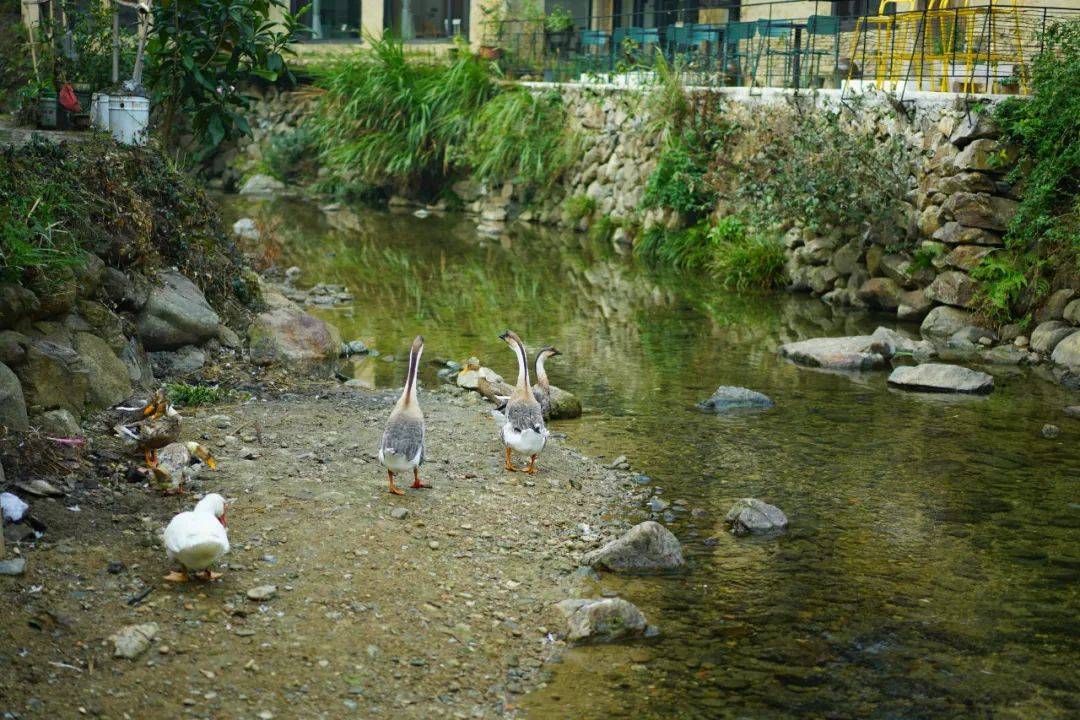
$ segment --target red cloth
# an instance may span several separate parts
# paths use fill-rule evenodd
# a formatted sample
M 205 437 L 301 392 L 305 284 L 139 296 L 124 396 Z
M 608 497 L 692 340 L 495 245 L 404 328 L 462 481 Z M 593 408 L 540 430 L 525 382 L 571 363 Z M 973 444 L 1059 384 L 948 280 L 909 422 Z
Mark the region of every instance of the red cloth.
M 80 113 L 83 111 L 70 83 L 65 83 L 60 90 L 59 99 L 59 103 L 62 108 L 72 113 Z

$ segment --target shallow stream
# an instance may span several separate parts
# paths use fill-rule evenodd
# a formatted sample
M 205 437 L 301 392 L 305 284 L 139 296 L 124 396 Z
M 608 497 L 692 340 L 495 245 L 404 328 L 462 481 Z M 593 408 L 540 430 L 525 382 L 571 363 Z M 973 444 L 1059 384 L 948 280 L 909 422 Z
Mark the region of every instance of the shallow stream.
M 548 687 L 525 698 L 523 708 L 535 718 L 1060 718 L 1080 716 L 1080 423 L 1060 411 L 1080 397 L 1015 369 L 994 368 L 998 389 L 987 398 L 933 396 L 890 390 L 884 373 L 836 374 L 795 367 L 775 354 L 781 342 L 897 326 L 895 319 L 835 312 L 817 300 L 786 295 L 738 296 L 717 291 L 689 274 L 656 273 L 580 235 L 515 229 L 502 240 L 482 240 L 466 219 L 392 215 L 366 210 L 323 213 L 313 205 L 280 201 L 236 209 L 272 224 L 283 241 L 281 264 L 304 268 L 299 284 L 342 283 L 359 299 L 354 307 L 318 311 L 339 326 L 346 341 L 359 338 L 382 354 L 359 361 L 349 372 L 376 387 L 400 386 L 412 335 L 426 336 L 426 359 L 478 357 L 513 381 L 514 358 L 497 336 L 506 326 L 517 330 L 533 349 L 552 343 L 565 354 L 548 364 L 553 383 L 578 394 L 587 409 L 584 418 L 553 425 L 584 453 L 612 458 L 624 453 L 665 502 L 683 501 L 659 517 L 683 540 L 688 570 L 672 577 L 603 577 L 599 588 L 637 603 L 662 631 L 655 641 L 575 650 L 556 668 Z M 724 532 L 721 520 L 735 498 L 757 496 L 787 511 L 791 531 L 774 540 L 737 539 Z M 773 410 L 711 417 L 694 408 L 719 385 L 740 385 L 764 392 L 777 402 Z M 1039 434 L 1047 421 L 1061 426 L 1061 436 L 1050 441 Z M 421 384 L 438 383 L 435 364 L 425 364 Z

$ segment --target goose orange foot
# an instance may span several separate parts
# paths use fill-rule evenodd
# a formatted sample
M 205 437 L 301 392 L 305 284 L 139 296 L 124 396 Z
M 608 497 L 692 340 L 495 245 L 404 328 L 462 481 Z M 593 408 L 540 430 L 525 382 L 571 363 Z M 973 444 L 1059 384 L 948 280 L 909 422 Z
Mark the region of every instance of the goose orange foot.
M 516 473 L 519 469 L 512 464 L 511 455 L 511 448 L 506 447 L 505 452 L 505 469 Z
M 162 578 L 168 582 L 188 582 L 190 578 L 185 570 L 177 571 L 174 570 Z
M 538 471 L 536 464 L 537 455 L 531 455 L 529 466 L 523 471 L 526 473 L 531 475 L 535 475 Z
M 395 485 L 394 480 L 394 474 L 388 470 L 387 472 L 388 476 L 388 489 L 390 493 L 397 495 L 404 495 L 405 493 L 399 488 Z
M 416 489 L 429 489 L 433 486 L 423 483 L 420 481 L 417 468 L 414 468 L 414 482 L 411 486 L 411 488 Z

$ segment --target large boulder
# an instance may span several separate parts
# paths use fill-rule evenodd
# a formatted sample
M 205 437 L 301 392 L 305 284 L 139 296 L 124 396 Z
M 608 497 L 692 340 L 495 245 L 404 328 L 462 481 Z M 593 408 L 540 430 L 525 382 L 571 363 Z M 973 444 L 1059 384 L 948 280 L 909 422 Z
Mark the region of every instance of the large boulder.
M 963 310 L 947 306 L 941 306 L 931 309 L 921 324 L 921 332 L 924 337 L 945 338 L 951 337 L 957 332 L 969 326 L 978 326 L 977 322 L 973 315 Z
M 256 316 L 248 329 L 250 360 L 258 365 L 277 365 L 304 371 L 330 368 L 339 355 L 341 339 L 337 328 L 287 302 L 278 302 L 267 311 Z
M 781 532 L 786 529 L 788 522 L 786 515 L 778 508 L 755 498 L 742 498 L 736 502 L 726 515 L 724 521 L 729 527 L 731 532 L 736 535 L 747 535 L 751 534 L 766 535 Z
M 953 270 L 940 273 L 925 290 L 926 297 L 935 302 L 947 305 L 969 308 L 973 305 L 976 289 L 976 283 L 970 276 L 963 272 Z
M 1005 243 L 1000 236 L 981 228 L 973 227 L 966 227 L 955 221 L 951 221 L 946 223 L 933 234 L 933 239 L 951 245 L 978 245 L 994 247 L 1001 247 Z
M 282 190 L 286 187 L 281 181 L 268 175 L 262 174 L 255 174 L 246 180 L 240 189 L 238 194 L 245 195 L 270 195 Z
M 139 336 L 147 350 L 171 350 L 187 345 L 198 345 L 217 336 L 220 318 L 206 300 L 200 289 L 190 280 L 178 272 L 169 270 L 161 274 L 161 284 L 151 289 L 149 296 L 138 317 L 137 326 Z
M 994 121 L 992 112 L 986 110 L 966 113 L 958 120 L 949 137 L 950 141 L 958 148 L 965 148 L 969 143 L 982 138 L 996 138 L 1000 134 L 1000 130 Z
M 950 213 L 960 225 L 989 230 L 1004 231 L 1019 207 L 1017 201 L 984 193 L 961 193 L 954 194 L 947 199 L 943 207 Z
M 33 339 L 28 346 L 25 361 L 16 369 L 28 406 L 38 406 L 41 410 L 66 409 L 79 418 L 84 411 L 90 383 L 89 369 L 77 352 L 70 346 L 44 339 Z
M 949 267 L 956 268 L 965 272 L 969 272 L 981 264 L 983 259 L 993 252 L 993 248 L 987 246 L 973 245 L 957 245 L 944 258 L 944 264 Z
M 1070 335 L 1059 342 L 1055 348 L 1051 358 L 1053 362 L 1066 368 L 1071 372 L 1076 374 L 1080 374 L 1080 329 Z
M 118 357 L 104 340 L 93 334 L 84 332 L 74 333 L 74 348 L 88 372 L 88 400 L 95 408 L 108 408 L 126 398 L 131 393 L 131 383 L 125 363 Z
M 931 349 L 928 343 L 913 340 L 886 328 L 878 328 L 873 334 L 832 338 L 815 338 L 782 345 L 779 349 L 780 355 L 800 365 L 840 370 L 866 370 L 884 367 L 897 351 L 912 353 L 928 353 Z
M 899 297 L 899 304 L 897 308 L 897 317 L 902 320 L 916 321 L 920 321 L 925 317 L 932 307 L 932 303 L 927 297 L 924 288 L 903 292 Z
M 634 526 L 623 536 L 598 549 L 586 554 L 583 558 L 584 563 L 595 568 L 618 572 L 647 572 L 676 569 L 684 564 L 681 547 L 677 538 L 665 527 L 654 521 L 647 521 Z
M 157 384 L 148 355 L 136 338 L 131 338 L 121 352 L 120 357 L 128 373 L 129 380 L 133 386 L 145 390 L 150 390 L 156 388 Z
M 888 379 L 888 384 L 911 390 L 931 392 L 983 394 L 992 392 L 994 388 L 994 381 L 991 375 L 959 366 L 939 363 L 928 363 L 914 366 L 901 366 L 893 370 Z
M 0 283 L 0 328 L 6 329 L 12 327 L 17 323 L 28 318 L 38 316 L 41 303 L 35 294 L 18 283 L 6 283 Z
M 582 405 L 580 400 L 576 395 L 555 386 L 550 386 L 550 410 L 547 417 L 552 420 L 571 419 L 580 417 L 582 413 Z
M 1065 310 L 1076 293 L 1071 287 L 1058 290 L 1051 294 L 1037 313 L 1034 318 L 1039 322 L 1051 320 L 1062 320 L 1065 316 Z
M 870 306 L 886 310 L 896 310 L 900 303 L 900 297 L 903 292 L 902 288 L 893 278 L 883 277 L 875 277 L 867 280 L 857 289 L 856 294 L 858 298 Z
M 710 398 L 698 404 L 699 408 L 707 412 L 719 414 L 733 409 L 754 408 L 771 408 L 774 404 L 770 398 L 762 393 L 741 387 L 729 386 L 719 386 Z
M 972 141 L 955 157 L 953 163 L 957 170 L 970 170 L 1002 174 L 1014 165 L 1018 155 L 1017 147 L 985 138 Z
M 1040 324 L 1032 331 L 1029 341 L 1030 350 L 1045 354 L 1051 354 L 1059 343 L 1074 332 L 1075 328 L 1070 324 L 1060 320 L 1051 320 Z
M 555 606 L 565 615 L 567 622 L 567 640 L 573 642 L 609 642 L 644 635 L 648 624 L 643 613 L 633 604 L 620 598 L 608 598 L 606 599 L 568 599 L 560 602 Z
M 0 424 L 9 430 L 18 431 L 25 431 L 29 429 L 29 425 L 25 400 L 21 384 L 14 372 L 6 365 L 0 363 Z

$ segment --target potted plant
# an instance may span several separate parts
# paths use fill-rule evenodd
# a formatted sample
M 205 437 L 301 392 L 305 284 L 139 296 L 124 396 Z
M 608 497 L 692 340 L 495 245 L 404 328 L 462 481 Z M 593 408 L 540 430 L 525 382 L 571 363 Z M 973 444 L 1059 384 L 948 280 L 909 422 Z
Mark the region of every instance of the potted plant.
M 574 24 L 572 14 L 566 9 L 560 6 L 555 8 L 545 17 L 544 22 L 545 33 L 549 50 L 557 52 L 562 52 L 568 49 L 572 41 Z

